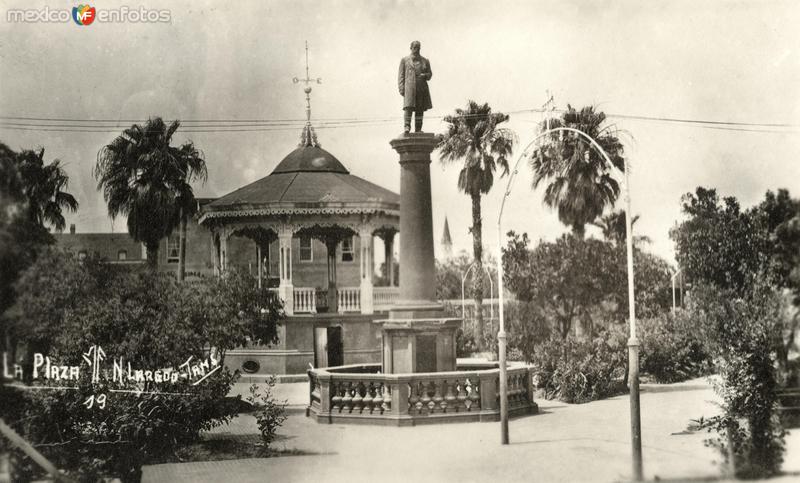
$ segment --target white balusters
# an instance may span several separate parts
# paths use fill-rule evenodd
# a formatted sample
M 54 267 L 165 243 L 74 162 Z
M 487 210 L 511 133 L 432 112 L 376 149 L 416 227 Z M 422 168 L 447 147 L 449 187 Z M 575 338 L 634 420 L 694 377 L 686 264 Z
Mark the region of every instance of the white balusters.
M 394 305 L 399 297 L 399 287 L 373 287 L 373 306 L 375 311 L 386 311 L 390 309 L 392 305 Z
M 360 287 L 343 287 L 337 289 L 338 303 L 338 308 L 340 313 L 353 312 L 360 312 L 361 308 L 360 299 Z
M 316 292 L 314 288 L 306 287 L 295 287 L 293 296 L 294 302 L 294 312 L 299 313 L 316 313 Z

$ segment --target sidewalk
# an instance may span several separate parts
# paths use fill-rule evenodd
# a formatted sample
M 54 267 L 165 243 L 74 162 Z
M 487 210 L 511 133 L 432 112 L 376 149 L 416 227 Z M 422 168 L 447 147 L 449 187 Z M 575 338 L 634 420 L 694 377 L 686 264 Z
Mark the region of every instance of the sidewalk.
M 309 482 L 413 481 L 418 482 L 528 481 L 557 482 L 590 481 L 624 481 L 630 478 L 630 429 L 628 396 L 622 396 L 582 405 L 570 405 L 555 401 L 538 400 L 541 414 L 515 419 L 510 422 L 510 446 L 499 445 L 500 432 L 498 423 L 475 423 L 419 426 L 406 428 L 317 424 L 294 410 L 279 432 L 283 437 L 274 443 L 277 449 L 300 449 L 306 455 L 229 461 L 157 465 L 144 468 L 143 482 L 254 482 L 258 481 Z M 646 479 L 678 480 L 714 478 L 721 474 L 713 462 L 719 460 L 716 451 L 703 445 L 707 433 L 690 433 L 685 430 L 690 419 L 712 415 L 716 410 L 714 393 L 704 379 L 699 379 L 671 385 L 644 385 L 641 397 L 644 464 Z M 255 420 L 246 414 L 213 432 L 221 437 L 255 433 Z M 800 430 L 787 437 L 785 472 L 800 472 Z M 305 405 L 307 383 L 276 385 L 276 395 L 289 398 L 293 408 Z M 780 480 L 795 481 L 797 475 Z

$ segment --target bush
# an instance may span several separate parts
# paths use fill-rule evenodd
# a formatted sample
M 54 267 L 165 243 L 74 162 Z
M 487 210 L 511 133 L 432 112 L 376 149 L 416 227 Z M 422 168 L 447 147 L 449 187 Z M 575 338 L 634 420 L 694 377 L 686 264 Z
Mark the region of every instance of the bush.
M 20 279 L 20 296 L 17 306 L 20 321 L 28 321 L 32 327 L 22 333 L 26 341 L 49 350 L 46 355 L 60 364 L 81 366 L 81 380 L 68 382 L 77 389 L 58 391 L 30 391 L 23 393 L 23 401 L 12 408 L 0 407 L 0 417 L 13 410 L 19 416 L 9 420 L 12 426 L 55 463 L 80 479 L 93 481 L 102 476 L 117 476 L 126 481 L 138 481 L 142 464 L 175 451 L 178 447 L 197 440 L 201 432 L 228 421 L 238 413 L 239 401 L 225 398 L 239 374 L 219 369 L 196 386 L 190 378 L 179 378 L 172 382 L 113 380 L 109 373 L 92 383 L 89 367 L 82 362 L 82 356 L 91 346 L 102 347 L 107 357 L 104 368 L 110 371 L 113 359 L 137 369 L 177 368 L 190 358 L 197 362 L 211 360 L 206 370 L 213 368 L 215 358 L 222 365 L 226 351 L 243 344 L 250 337 L 275 343 L 282 312 L 250 276 L 233 273 L 192 283 L 178 283 L 170 276 L 146 270 L 120 271 L 92 263 L 80 263 L 69 255 L 52 252 L 42 256 Z M 33 468 L 20 467 L 23 477 L 32 477 Z M 87 408 L 90 396 L 95 402 Z
M 703 331 L 695 323 L 689 312 L 681 311 L 675 316 L 665 314 L 649 319 L 637 320 L 637 335 L 641 343 L 640 358 L 641 371 L 650 375 L 659 383 L 673 383 L 712 373 L 713 368 L 711 358 L 701 337 Z
M 626 364 L 626 337 L 620 332 L 602 332 L 592 340 L 579 340 L 569 337 L 563 340 L 558 337 L 553 337 L 534 354 L 535 377 L 539 388 L 543 389 L 547 399 L 555 398 L 570 403 L 583 403 L 608 397 L 624 392 L 624 383 Z
M 549 339 L 551 332 L 548 322 L 540 307 L 533 303 L 521 301 L 517 303 L 508 303 L 505 307 L 506 328 L 509 352 L 528 363 L 533 362 L 537 350 L 541 350 L 544 343 Z
M 274 439 L 278 428 L 282 426 L 286 419 L 286 401 L 280 402 L 276 402 L 272 394 L 272 390 L 276 383 L 276 378 L 272 376 L 264 382 L 266 383 L 263 393 L 260 393 L 258 385 L 252 384 L 249 389 L 250 393 L 247 399 L 256 409 L 254 414 L 259 428 L 264 447 L 268 448 Z
M 706 442 L 709 446 L 717 447 L 738 478 L 763 478 L 778 475 L 783 459 L 785 433 L 781 426 L 777 411 L 778 391 L 776 364 L 777 345 L 781 343 L 780 296 L 767 286 L 758 281 L 746 298 L 735 298 L 733 291 L 707 287 L 697 287 L 692 295 L 696 305 L 693 309 L 709 336 L 709 348 L 717 357 L 716 363 L 722 381 L 715 388 L 722 398 L 723 414 L 700 422 L 701 426 L 718 433 L 717 437 Z
M 477 345 L 473 336 L 473 335 L 465 333 L 461 327 L 456 330 L 456 357 L 469 357 L 478 350 Z

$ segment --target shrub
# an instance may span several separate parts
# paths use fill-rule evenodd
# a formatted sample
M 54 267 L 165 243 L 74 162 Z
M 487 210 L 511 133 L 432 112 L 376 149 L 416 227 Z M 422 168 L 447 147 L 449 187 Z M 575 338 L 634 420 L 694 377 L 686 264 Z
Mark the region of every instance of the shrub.
M 506 326 L 509 353 L 513 353 L 528 363 L 532 362 L 537 351 L 542 349 L 542 345 L 550 338 L 551 331 L 547 319 L 540 308 L 533 302 L 520 302 L 506 304 L 505 309 Z
M 456 357 L 470 357 L 477 349 L 477 345 L 472 335 L 464 332 L 462 328 L 458 328 L 456 331 Z
M 768 286 L 758 281 L 746 298 L 735 298 L 733 291 L 701 286 L 694 290 L 695 305 L 694 310 L 709 336 L 709 348 L 717 357 L 716 363 L 722 381 L 715 388 L 723 399 L 721 415 L 701 421 L 701 426 L 718 433 L 718 437 L 707 441 L 708 445 L 718 448 L 738 478 L 764 478 L 778 474 L 783 460 L 785 434 L 777 414 L 778 387 L 776 365 L 777 344 L 781 343 L 780 297 Z
M 637 320 L 637 335 L 641 343 L 640 358 L 640 365 L 642 372 L 649 374 L 659 383 L 673 383 L 704 375 L 710 374 L 712 370 L 712 360 L 701 337 L 703 331 L 695 323 L 689 312 L 681 311 L 675 316 L 664 314 L 654 318 Z
M 268 448 L 274 439 L 278 428 L 282 426 L 286 419 L 286 401 L 281 402 L 277 402 L 272 395 L 272 390 L 276 383 L 276 378 L 272 376 L 264 382 L 267 382 L 262 394 L 257 384 L 252 384 L 249 389 L 250 393 L 247 399 L 256 409 L 254 414 L 258 425 L 264 447 Z
M 620 332 L 608 331 L 601 331 L 600 335 L 591 340 L 578 340 L 571 337 L 564 339 L 553 337 L 534 354 L 535 375 L 538 387 L 543 389 L 547 399 L 557 398 L 567 403 L 582 403 L 605 398 L 624 392 L 624 382 L 626 362 L 625 335 Z

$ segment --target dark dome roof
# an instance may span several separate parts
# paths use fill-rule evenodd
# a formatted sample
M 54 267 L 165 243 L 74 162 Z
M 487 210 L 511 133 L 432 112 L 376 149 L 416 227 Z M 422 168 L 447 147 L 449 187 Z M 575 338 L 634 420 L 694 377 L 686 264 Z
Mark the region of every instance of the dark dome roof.
M 331 172 L 336 173 L 349 174 L 349 172 L 339 160 L 330 153 L 317 146 L 300 146 L 284 158 L 272 172 L 272 174 L 285 173 L 308 172 Z

